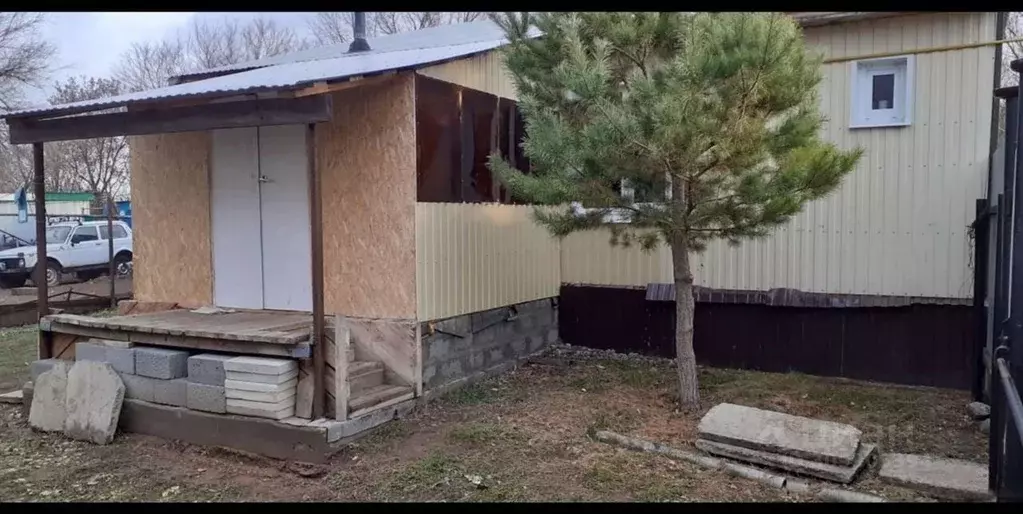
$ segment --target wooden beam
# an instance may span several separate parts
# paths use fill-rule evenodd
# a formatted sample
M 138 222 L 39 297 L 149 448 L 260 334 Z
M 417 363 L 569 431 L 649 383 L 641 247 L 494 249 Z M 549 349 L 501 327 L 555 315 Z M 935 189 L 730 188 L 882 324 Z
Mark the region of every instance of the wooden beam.
M 341 91 L 356 87 L 376 85 L 386 82 L 395 76 L 395 71 L 390 71 L 382 74 L 366 78 L 359 76 L 352 77 L 346 81 L 333 83 L 323 82 L 318 82 L 311 86 L 295 91 L 291 96 L 295 98 L 299 98 Z
M 313 347 L 314 390 L 312 412 L 313 420 L 324 416 L 326 398 L 325 375 L 325 332 L 323 255 L 322 195 L 320 177 L 317 168 L 315 141 L 315 125 L 311 123 L 307 127 L 306 138 L 308 189 L 310 212 L 313 329 L 312 339 Z
M 235 341 L 212 338 L 147 333 L 79 326 L 56 321 L 52 321 L 41 328 L 43 334 L 69 334 L 85 337 L 129 342 L 146 345 L 151 345 L 219 352 L 294 358 L 307 358 L 311 350 L 309 343 L 301 343 L 293 345 L 284 345 L 246 341 Z
M 330 96 L 314 96 L 309 98 L 253 100 L 181 107 L 168 109 L 156 109 L 50 119 L 11 118 L 7 120 L 12 144 L 38 143 L 42 142 L 196 131 L 204 130 L 261 126 L 315 123 L 329 121 L 332 117 L 332 106 Z

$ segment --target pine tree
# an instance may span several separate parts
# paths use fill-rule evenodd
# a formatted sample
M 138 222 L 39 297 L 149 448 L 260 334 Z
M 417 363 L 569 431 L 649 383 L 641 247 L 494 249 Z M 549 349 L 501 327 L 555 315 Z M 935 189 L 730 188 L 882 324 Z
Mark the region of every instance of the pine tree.
M 507 13 L 492 16 L 509 38 L 503 56 L 517 88 L 527 135 L 522 147 L 532 166 L 528 173 L 519 172 L 495 154 L 489 164 L 516 198 L 536 204 L 535 219 L 558 238 L 578 230 L 608 229 L 611 245 L 639 245 L 647 251 L 665 243 L 671 248 L 676 296 L 676 345 L 680 401 L 683 409 L 697 408 L 699 399 L 693 339 L 694 304 L 689 254 L 703 250 L 710 239 L 723 238 L 736 245 L 744 238 L 764 236 L 799 212 L 804 204 L 832 192 L 857 163 L 862 150 L 844 151 L 818 137 L 824 118 L 819 114 L 815 88 L 821 80 L 821 58 L 806 49 L 799 26 L 788 16 L 777 13 L 703 13 L 605 12 L 597 13 Z

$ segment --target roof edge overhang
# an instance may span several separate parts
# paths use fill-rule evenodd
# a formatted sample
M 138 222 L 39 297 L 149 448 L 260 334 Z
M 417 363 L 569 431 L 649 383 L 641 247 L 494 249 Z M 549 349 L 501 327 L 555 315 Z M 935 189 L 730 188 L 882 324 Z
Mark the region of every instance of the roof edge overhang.
M 914 14 L 918 14 L 915 12 L 787 12 L 787 14 L 797 21 L 802 27 L 807 28 L 818 27 L 828 25 L 846 23 L 874 19 L 886 18 Z
M 220 90 L 200 93 L 172 95 L 154 98 L 127 100 L 68 107 L 55 106 L 50 109 L 30 110 L 26 112 L 0 113 L 0 120 L 38 120 L 80 115 L 113 109 L 139 105 L 144 105 L 157 108 L 178 103 L 184 100 L 206 100 L 213 101 L 245 95 L 254 95 L 258 98 L 262 95 L 294 94 L 321 84 L 331 85 L 398 73 L 408 72 L 445 63 L 469 58 L 495 51 L 505 45 L 467 53 L 453 57 L 449 57 L 418 63 L 414 65 L 374 71 L 369 73 L 312 79 L 298 82 L 288 86 L 259 86 L 250 88 L 230 90 Z M 210 77 L 204 80 L 216 78 Z

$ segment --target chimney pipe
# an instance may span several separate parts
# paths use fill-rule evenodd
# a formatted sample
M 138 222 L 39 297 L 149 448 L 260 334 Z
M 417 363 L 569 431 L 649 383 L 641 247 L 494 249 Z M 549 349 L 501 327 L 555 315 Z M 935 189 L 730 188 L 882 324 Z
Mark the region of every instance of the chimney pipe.
M 367 51 L 371 49 L 365 37 L 366 32 L 365 27 L 365 12 L 353 12 L 353 27 L 354 37 L 352 42 L 349 47 L 348 53 Z

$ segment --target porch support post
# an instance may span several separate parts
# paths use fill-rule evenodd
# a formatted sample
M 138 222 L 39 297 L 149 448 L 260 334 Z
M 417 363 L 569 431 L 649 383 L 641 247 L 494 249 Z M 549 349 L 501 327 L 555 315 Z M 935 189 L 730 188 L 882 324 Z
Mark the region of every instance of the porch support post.
M 326 399 L 325 376 L 325 323 L 323 289 L 323 248 L 322 203 L 320 175 L 317 171 L 315 144 L 315 123 L 308 123 L 306 135 L 310 214 L 311 256 L 313 327 L 313 341 L 312 352 L 314 377 L 312 417 L 316 419 L 324 416 Z
M 37 258 L 33 280 L 37 289 L 37 307 L 39 320 L 49 314 L 48 301 L 48 288 L 46 280 L 46 264 L 47 260 L 46 243 L 46 225 L 44 162 L 43 143 L 33 143 L 34 163 L 33 191 L 36 228 L 36 244 Z M 48 333 L 39 332 L 38 354 L 40 359 L 51 358 L 50 338 Z

